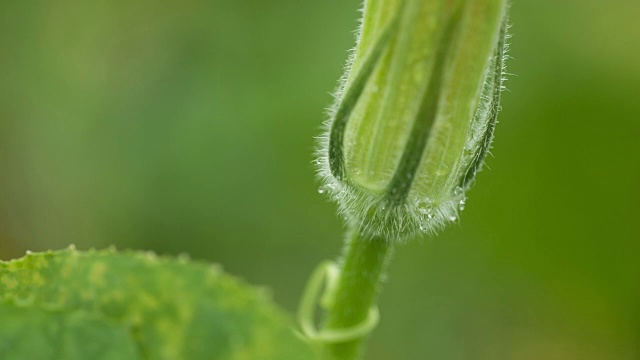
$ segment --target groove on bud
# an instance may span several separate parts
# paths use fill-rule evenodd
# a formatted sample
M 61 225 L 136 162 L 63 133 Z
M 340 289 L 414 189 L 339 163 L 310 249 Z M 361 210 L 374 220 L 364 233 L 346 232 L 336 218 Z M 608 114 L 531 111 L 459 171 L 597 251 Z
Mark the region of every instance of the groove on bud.
M 369 0 L 365 2 L 363 20 L 356 48 L 348 63 L 348 69 L 339 86 L 318 154 L 319 174 L 324 184 L 320 191 L 329 193 L 337 202 L 342 216 L 364 235 L 404 240 L 421 233 L 432 233 L 448 222 L 456 221 L 466 202 L 465 193 L 481 167 L 492 141 L 503 83 L 505 53 L 507 0 Z

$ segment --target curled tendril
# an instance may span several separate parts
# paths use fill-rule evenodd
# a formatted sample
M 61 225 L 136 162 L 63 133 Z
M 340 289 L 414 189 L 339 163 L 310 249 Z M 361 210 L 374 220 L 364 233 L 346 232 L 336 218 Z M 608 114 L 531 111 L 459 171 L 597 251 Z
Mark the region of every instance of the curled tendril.
M 345 342 L 358 339 L 367 335 L 377 326 L 380 317 L 377 306 L 372 306 L 369 310 L 367 317 L 359 324 L 347 328 L 327 330 L 318 330 L 315 325 L 315 310 L 318 304 L 324 309 L 328 308 L 332 305 L 334 298 L 336 286 L 340 273 L 339 267 L 335 262 L 329 261 L 324 261 L 315 268 L 305 288 L 298 310 L 298 321 L 300 326 L 301 332 L 296 332 L 299 337 L 308 342 L 313 343 L 336 343 Z M 324 292 L 320 294 L 323 289 L 324 284 Z

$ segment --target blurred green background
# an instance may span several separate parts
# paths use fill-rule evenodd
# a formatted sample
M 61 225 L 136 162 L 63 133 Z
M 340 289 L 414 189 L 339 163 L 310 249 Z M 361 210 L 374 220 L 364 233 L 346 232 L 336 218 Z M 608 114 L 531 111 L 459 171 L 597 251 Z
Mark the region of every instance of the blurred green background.
M 0 0 L 0 260 L 21 256 L 26 250 L 56 249 L 74 243 L 82 249 L 115 245 L 119 248 L 152 249 L 163 254 L 189 253 L 193 258 L 222 263 L 227 271 L 272 289 L 276 302 L 294 312 L 307 276 L 318 262 L 338 256 L 344 230 L 332 204 L 317 192 L 311 156 L 324 112 L 353 40 L 360 1 L 224 0 L 106 0 L 16 1 Z M 460 224 L 447 229 L 439 237 L 414 242 L 398 248 L 380 303 L 383 320 L 369 343 L 368 359 L 580 359 L 640 360 L 640 238 L 638 234 L 640 191 L 640 29 L 638 0 L 513 1 L 510 76 L 489 168 L 480 175 Z

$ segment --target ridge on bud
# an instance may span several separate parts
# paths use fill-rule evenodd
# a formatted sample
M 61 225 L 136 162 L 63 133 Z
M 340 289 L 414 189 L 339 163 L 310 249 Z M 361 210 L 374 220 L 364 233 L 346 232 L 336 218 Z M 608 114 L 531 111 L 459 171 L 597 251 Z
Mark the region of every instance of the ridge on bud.
M 365 235 L 402 241 L 423 233 L 433 233 L 449 222 L 457 220 L 466 203 L 465 193 L 479 170 L 490 147 L 496 122 L 503 80 L 506 45 L 506 20 L 507 0 L 366 0 L 356 47 L 348 62 L 346 74 L 341 79 L 317 153 L 318 173 L 323 183 L 320 192 L 327 193 L 337 202 L 341 214 L 349 224 Z

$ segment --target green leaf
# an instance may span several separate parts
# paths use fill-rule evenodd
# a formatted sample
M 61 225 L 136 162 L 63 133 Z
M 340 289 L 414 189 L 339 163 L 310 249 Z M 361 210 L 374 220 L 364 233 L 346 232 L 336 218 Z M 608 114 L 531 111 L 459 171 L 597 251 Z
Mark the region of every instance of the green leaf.
M 36 359 L 97 359 L 101 360 L 114 359 L 143 359 L 137 349 L 135 341 L 130 335 L 130 328 L 118 324 L 112 321 L 81 311 L 50 311 L 35 307 L 26 307 L 7 302 L 0 304 L 0 318 L 2 322 L 0 328 L 0 357 L 5 360 Z
M 80 252 L 70 249 L 61 251 L 26 255 L 23 259 L 0 263 L 0 359 L 274 359 L 312 359 L 311 350 L 294 335 L 288 319 L 270 301 L 264 292 L 254 289 L 223 273 L 218 267 L 179 259 L 159 258 L 150 253 L 103 251 Z

